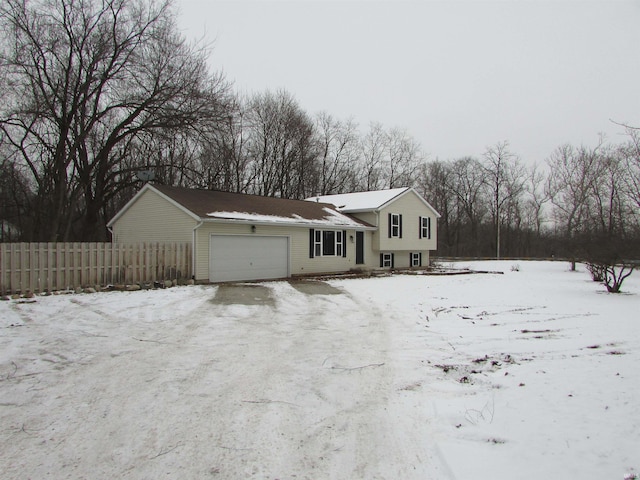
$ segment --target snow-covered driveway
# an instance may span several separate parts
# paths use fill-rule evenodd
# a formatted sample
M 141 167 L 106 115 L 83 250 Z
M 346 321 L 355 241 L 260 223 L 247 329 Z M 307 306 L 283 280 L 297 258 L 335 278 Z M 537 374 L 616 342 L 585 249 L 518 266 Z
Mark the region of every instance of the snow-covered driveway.
M 640 282 L 630 277 L 626 295 L 607 295 L 583 273 L 568 272 L 565 263 L 523 263 L 517 273 L 505 262 L 491 264 L 506 274 L 456 277 L 397 276 L 388 278 L 330 281 L 340 294 L 310 294 L 284 281 L 254 285 L 256 302 L 221 301 L 216 286 L 182 287 L 157 291 L 37 297 L 35 303 L 0 302 L 0 470 L 3 478 L 261 478 L 270 479 L 435 478 L 621 478 L 640 467 L 640 401 L 638 295 Z

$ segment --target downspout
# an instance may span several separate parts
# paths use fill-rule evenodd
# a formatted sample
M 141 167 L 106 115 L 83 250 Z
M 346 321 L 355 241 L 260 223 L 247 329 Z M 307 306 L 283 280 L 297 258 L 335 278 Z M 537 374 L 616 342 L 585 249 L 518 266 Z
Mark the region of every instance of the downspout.
M 204 223 L 201 219 L 198 224 L 193 228 L 192 235 L 192 278 L 195 284 L 196 278 L 196 230 L 198 230 Z
M 379 216 L 380 212 L 377 208 L 375 211 L 376 217 L 376 229 L 374 233 L 378 233 L 378 239 L 377 237 L 378 243 L 377 248 L 378 254 L 381 250 L 381 244 L 380 246 L 381 240 L 380 222 L 380 218 Z

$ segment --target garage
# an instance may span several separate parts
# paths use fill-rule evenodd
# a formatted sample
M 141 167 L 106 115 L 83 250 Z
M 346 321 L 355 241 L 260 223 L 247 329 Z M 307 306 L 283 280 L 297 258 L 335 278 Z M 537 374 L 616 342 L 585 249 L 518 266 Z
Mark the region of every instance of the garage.
M 211 235 L 210 244 L 210 254 L 209 279 L 213 282 L 271 279 L 289 277 L 289 238 L 284 236 L 230 235 Z

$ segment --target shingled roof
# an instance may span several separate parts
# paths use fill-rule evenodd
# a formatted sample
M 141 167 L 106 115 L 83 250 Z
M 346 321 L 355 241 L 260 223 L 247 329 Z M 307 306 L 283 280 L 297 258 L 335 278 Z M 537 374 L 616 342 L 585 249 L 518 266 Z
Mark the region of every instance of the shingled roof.
M 334 205 L 325 203 L 304 201 L 218 191 L 165 186 L 148 184 L 145 188 L 152 188 L 202 220 L 227 220 L 282 223 L 350 227 L 372 227 L 368 224 L 345 213 L 339 212 Z

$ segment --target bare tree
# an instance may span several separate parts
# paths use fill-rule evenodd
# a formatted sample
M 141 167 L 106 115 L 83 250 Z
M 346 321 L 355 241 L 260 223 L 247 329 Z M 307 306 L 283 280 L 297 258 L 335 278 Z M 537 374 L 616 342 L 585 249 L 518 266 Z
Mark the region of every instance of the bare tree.
M 543 222 L 545 221 L 544 206 L 549 202 L 549 198 L 544 189 L 546 180 L 546 176 L 538 164 L 533 164 L 530 169 L 526 178 L 525 190 L 527 197 L 525 204 L 525 213 L 527 220 L 527 224 L 531 226 L 538 237 L 541 235 Z
M 494 219 L 496 252 L 496 259 L 501 257 L 501 229 L 505 215 L 508 211 L 513 217 L 520 195 L 524 192 L 525 172 L 517 156 L 510 151 L 509 143 L 505 141 L 487 148 L 484 154 L 484 162 L 483 167 L 485 174 L 485 183 L 490 193 L 491 213 Z
M 479 243 L 479 228 L 485 218 L 487 211 L 487 205 L 484 194 L 484 173 L 482 165 L 478 160 L 472 157 L 463 157 L 453 162 L 451 166 L 452 171 L 449 180 L 448 186 L 451 191 L 455 193 L 458 201 L 458 209 L 463 212 L 468 224 L 469 230 L 468 234 L 469 246 L 466 250 L 466 254 L 477 255 L 481 250 Z
M 630 140 L 620 147 L 620 153 L 624 159 L 624 165 L 626 179 L 625 190 L 630 200 L 634 203 L 636 207 L 640 207 L 640 129 L 635 129 L 627 128 L 627 133 Z
M 417 173 L 419 168 L 423 163 L 422 152 L 419 144 L 404 130 L 395 128 L 388 131 L 386 138 L 386 150 L 387 154 L 384 162 L 385 166 L 384 172 L 386 179 L 386 187 L 393 188 L 412 186 L 417 182 Z
M 244 193 L 248 192 L 255 179 L 255 170 L 251 168 L 249 136 L 251 132 L 248 124 L 249 110 L 246 100 L 235 98 L 229 105 L 228 116 L 218 124 L 218 130 L 212 135 L 204 135 L 199 141 L 191 180 L 194 185 L 202 188 Z
M 121 168 L 139 140 L 154 132 L 190 129 L 200 131 L 211 128 L 224 110 L 222 100 L 228 87 L 221 77 L 208 72 L 206 48 L 189 45 L 178 32 L 169 1 L 109 0 L 6 0 L 0 7 L 0 16 L 5 37 L 2 59 L 5 75 L 1 77 L 12 84 L 15 94 L 4 103 L 0 116 L 0 127 L 29 171 L 35 187 L 33 211 L 38 217 L 31 238 L 47 240 L 103 239 L 105 235 L 103 212 L 105 205 L 116 196 L 122 185 L 118 181 L 124 173 Z
M 597 180 L 592 183 L 590 195 L 591 199 L 589 213 L 590 220 L 588 229 L 607 237 L 620 236 L 625 237 L 628 223 L 634 216 L 629 200 L 624 191 L 625 177 L 625 170 L 620 149 L 609 146 L 602 147 L 597 158 L 599 164 Z
M 361 139 L 360 171 L 359 175 L 360 181 L 360 185 L 359 190 L 369 191 L 382 189 L 385 185 L 383 172 L 384 166 L 384 158 L 387 141 L 387 135 L 383 127 L 380 123 L 372 123 L 367 134 Z
M 4 242 L 17 241 L 21 235 L 21 230 L 27 226 L 24 219 L 28 217 L 28 207 L 30 192 L 27 179 L 19 166 L 3 155 L 4 149 L 0 148 L 0 192 L 0 242 Z
M 458 199 L 455 192 L 451 189 L 453 172 L 450 162 L 436 161 L 428 162 L 422 166 L 417 187 L 419 192 L 438 211 L 441 216 L 438 222 L 438 251 L 440 255 L 456 255 L 455 247 L 458 243 L 462 222 Z
M 290 93 L 282 90 L 273 93 L 269 91 L 252 96 L 248 105 L 248 123 L 249 131 L 247 141 L 253 179 L 253 183 L 250 187 L 251 193 L 288 198 L 303 198 L 306 194 L 311 195 L 306 183 L 317 174 L 314 170 L 313 122 Z
M 577 149 L 569 145 L 564 145 L 558 148 L 547 161 L 551 172 L 547 180 L 546 192 L 554 209 L 554 218 L 561 234 L 570 241 L 588 225 L 591 196 L 592 191 L 600 176 L 602 165 L 598 158 L 599 151 L 602 146 L 602 141 L 593 150 L 583 146 Z
M 354 169 L 358 159 L 358 146 L 359 140 L 355 123 L 351 120 L 344 122 L 337 120 L 326 112 L 322 112 L 315 116 L 315 129 L 318 157 L 318 168 L 319 172 L 318 185 L 315 192 L 323 195 L 339 193 L 350 190 L 355 181 L 355 174 Z

